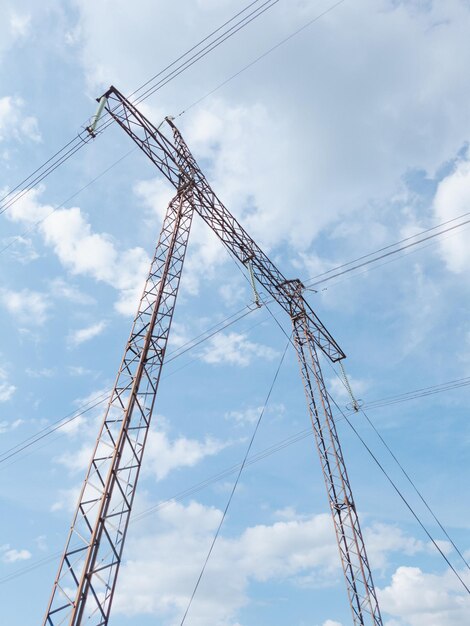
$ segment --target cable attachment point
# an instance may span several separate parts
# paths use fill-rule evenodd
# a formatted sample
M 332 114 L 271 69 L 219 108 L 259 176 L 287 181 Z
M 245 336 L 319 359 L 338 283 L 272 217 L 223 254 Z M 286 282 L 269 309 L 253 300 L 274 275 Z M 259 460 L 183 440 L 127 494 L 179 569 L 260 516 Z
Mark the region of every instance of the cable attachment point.
M 339 363 L 344 383 L 345 386 L 350 396 L 351 400 L 351 407 L 355 412 L 359 411 L 361 405 L 361 401 L 356 400 L 355 396 L 354 396 L 347 376 L 341 359 Z
M 107 101 L 107 96 L 103 95 L 100 99 L 96 113 L 93 119 L 91 124 L 86 129 L 89 134 L 92 138 L 96 138 L 96 132 L 95 132 L 97 124 L 102 114 Z
M 257 290 L 256 285 L 252 262 L 250 258 L 245 261 L 245 265 L 248 267 L 250 278 L 250 282 L 253 292 L 253 296 L 255 305 L 259 308 L 262 306 L 259 294 Z

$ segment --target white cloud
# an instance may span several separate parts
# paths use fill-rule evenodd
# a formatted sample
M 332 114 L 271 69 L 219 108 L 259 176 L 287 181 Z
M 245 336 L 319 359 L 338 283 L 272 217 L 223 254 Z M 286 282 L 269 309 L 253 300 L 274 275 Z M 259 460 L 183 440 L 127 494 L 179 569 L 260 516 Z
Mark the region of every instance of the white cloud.
M 8 545 L 1 546 L 0 549 L 3 552 L 2 557 L 2 562 L 9 564 L 30 559 L 32 555 L 28 550 L 24 549 L 17 550 L 12 548 Z
M 233 332 L 228 333 L 221 333 L 212 337 L 202 354 L 202 358 L 206 363 L 215 364 L 225 363 L 244 367 L 249 365 L 255 357 L 270 360 L 274 359 L 279 353 L 270 347 L 250 341 L 245 334 Z
M 25 288 L 20 291 L 15 291 L 4 289 L 0 291 L 0 301 L 10 314 L 23 324 L 32 326 L 41 325 L 47 320 L 47 314 L 51 304 L 46 295 L 42 293 L 31 290 Z
M 15 430 L 22 424 L 24 423 L 22 419 L 15 419 L 17 420 L 9 421 L 1 421 L 0 424 L 0 434 L 1 434 Z M 1 385 L 0 387 L 0 395 L 1 393 Z M 0 399 L 0 401 L 4 401 L 1 398 Z
M 92 297 L 85 293 L 69 282 L 59 278 L 57 278 L 51 281 L 50 287 L 51 293 L 54 297 L 63 298 L 71 302 L 85 306 L 93 304 L 95 301 Z
M 391 584 L 378 592 L 379 601 L 383 611 L 399 619 L 398 626 L 467 626 L 470 613 L 470 598 L 452 572 L 449 570 L 442 574 L 427 574 L 417 567 L 399 567 L 392 576 Z M 470 584 L 470 575 L 460 572 L 461 576 Z
M 257 239 L 269 246 L 287 240 L 305 249 L 322 229 L 364 206 L 371 198 L 387 199 L 400 188 L 400 179 L 407 169 L 419 167 L 432 173 L 468 140 L 470 121 L 465 84 L 461 81 L 470 60 L 467 42 L 470 18 L 467 5 L 459 1 L 414 3 L 364 0 L 346 3 L 235 80 L 181 119 L 190 147 L 206 162 L 216 156 L 209 168 L 210 179 L 223 200 L 239 217 L 246 211 L 244 220 Z M 95 95 L 112 82 L 129 91 L 155 73 L 155 61 L 169 49 L 175 21 L 179 24 L 181 39 L 196 39 L 234 13 L 235 3 L 195 3 L 188 0 L 162 8 L 160 4 L 139 0 L 136 8 L 143 17 L 138 35 L 133 27 L 132 8 L 122 0 L 117 0 L 113 24 L 106 20 L 106 7 L 87 0 L 78 1 L 84 73 Z M 205 59 L 204 66 L 196 65 L 184 76 L 184 86 L 159 92 L 159 103 L 169 112 L 177 113 L 232 73 L 319 13 L 320 7 L 298 0 L 287 5 L 280 4 L 257 21 L 256 38 L 248 28 Z M 121 44 L 122 36 L 137 53 L 127 56 Z M 151 29 L 158 20 L 162 35 L 156 43 Z M 186 21 L 177 20 L 182 10 Z
M 53 207 L 39 202 L 39 196 L 44 190 L 43 186 L 32 190 L 13 205 L 7 214 L 10 220 L 30 225 L 40 222 L 38 228 L 46 244 L 51 247 L 64 267 L 72 274 L 90 276 L 97 281 L 105 283 L 117 289 L 119 294 L 115 307 L 121 313 L 127 315 L 134 314 L 150 264 L 150 259 L 144 250 L 139 247 L 119 251 L 112 237 L 105 233 L 94 233 L 91 226 L 79 208 L 61 209 L 54 211 Z M 71 296 L 70 289 L 65 294 Z
M 343 380 L 335 376 L 329 380 L 329 388 L 334 398 L 345 403 L 351 403 L 352 401 L 348 391 Z M 365 380 L 352 377 L 347 373 L 349 383 L 351 387 L 354 396 L 357 401 L 363 399 L 363 394 L 369 389 L 369 383 Z
M 278 512 L 285 518 L 270 525 L 262 524 L 246 528 L 240 535 L 220 536 L 213 553 L 191 612 L 191 622 L 198 626 L 209 623 L 232 626 L 239 610 L 250 602 L 250 583 L 289 583 L 302 588 L 320 588 L 343 583 L 331 518 L 329 514 L 299 515 L 290 507 L 285 511 Z M 129 617 L 146 614 L 171 622 L 181 617 L 222 513 L 216 509 L 192 502 L 187 506 L 176 503 L 157 509 L 157 522 L 153 519 L 145 531 L 134 529 L 129 537 L 128 558 L 122 569 L 120 589 L 116 597 L 115 611 Z M 389 586 L 379 591 L 383 613 L 393 618 L 394 626 L 465 626 L 468 615 L 469 602 L 449 572 L 441 576 L 424 574 L 417 568 L 400 567 L 395 573 Z M 427 549 L 424 544 L 406 535 L 397 527 L 384 524 L 376 524 L 365 528 L 373 567 L 383 564 L 390 552 L 412 554 Z M 341 623 L 329 619 L 322 626 L 336 626 Z
M 16 386 L 10 383 L 7 373 L 4 369 L 0 368 L 0 402 L 6 402 L 11 399 L 16 390 Z M 2 424 L 4 425 L 7 423 L 3 422 Z M 1 430 L 1 424 L 0 426 L 0 432 Z
M 16 236 L 3 239 L 5 246 L 8 246 L 7 250 L 12 257 L 24 265 L 37 259 L 39 255 L 35 249 L 31 239 L 23 236 Z
M 68 366 L 68 371 L 71 376 L 82 376 L 96 374 L 93 370 L 86 368 L 82 366 Z
M 191 623 L 197 626 L 215 623 L 221 626 L 233 626 L 237 611 L 249 602 L 248 587 L 250 581 L 266 582 L 274 579 L 289 580 L 295 585 L 297 576 L 314 568 L 320 568 L 324 571 L 338 570 L 337 550 L 330 515 L 311 516 L 307 519 L 250 527 L 238 536 L 231 538 L 220 537 L 214 551 L 196 599 L 191 609 Z M 114 610 L 129 617 L 141 614 L 150 614 L 163 619 L 175 620 L 181 617 L 222 513 L 216 509 L 193 502 L 186 506 L 175 503 L 158 511 L 158 526 L 162 531 L 133 532 L 129 540 L 128 553 L 133 555 L 122 567 L 120 588 L 116 596 Z M 153 519 L 152 530 L 156 526 Z
M 57 498 L 53 503 L 50 508 L 51 512 L 56 512 L 64 510 L 70 512 L 75 511 L 82 486 L 82 482 L 80 484 L 68 489 L 60 489 Z
M 21 140 L 25 138 L 35 142 L 41 141 L 41 136 L 38 127 L 38 123 L 36 118 L 32 116 L 25 116 L 21 113 L 24 107 L 24 102 L 21 98 L 9 96 L 0 97 L 0 142 L 9 139 Z
M 237 423 L 242 424 L 253 424 L 257 422 L 263 407 L 259 406 L 260 407 L 249 407 L 243 410 L 231 411 L 225 414 L 225 417 L 228 421 L 233 420 Z
M 229 443 L 216 440 L 210 437 L 206 437 L 203 441 L 181 437 L 170 440 L 166 432 L 152 428 L 149 434 L 145 455 L 145 472 L 154 474 L 157 480 L 163 480 L 170 472 L 183 467 L 192 467 L 208 456 L 214 456 L 229 445 Z
M 175 470 L 185 467 L 193 467 L 208 457 L 216 455 L 231 444 L 211 437 L 200 440 L 183 437 L 170 437 L 166 430 L 165 418 L 159 416 L 154 416 L 154 420 L 159 426 L 151 425 L 146 446 L 144 472 L 148 475 L 154 476 L 158 481 L 162 480 Z M 60 431 L 73 439 L 74 454 L 67 450 L 54 460 L 65 467 L 72 473 L 81 472 L 87 468 L 94 448 L 96 432 L 107 406 L 108 389 L 95 391 L 87 397 L 75 401 L 80 407 L 94 407 L 89 411 L 85 414 L 80 414 L 75 419 L 64 424 Z M 97 401 L 106 399 L 95 407 Z M 77 446 L 77 438 L 80 442 Z
M 469 212 L 470 202 L 470 161 L 467 153 L 467 158 L 459 160 L 453 172 L 443 179 L 438 186 L 434 200 L 434 212 L 438 223 L 447 221 Z M 470 260 L 470 247 L 468 243 L 468 234 L 469 226 L 439 238 L 439 244 L 442 257 L 449 270 L 457 274 L 468 272 Z
M 14 12 L 10 14 L 10 26 L 11 32 L 14 38 L 24 38 L 28 35 L 30 31 L 31 21 L 31 15 L 27 13 L 22 14 Z
M 410 536 L 405 533 L 397 526 L 380 523 L 375 523 L 364 530 L 365 541 L 369 558 L 373 569 L 383 569 L 387 564 L 387 556 L 391 553 L 398 553 L 408 555 L 413 555 L 425 551 L 429 548 L 425 543 Z
M 106 321 L 101 321 L 84 328 L 78 329 L 69 333 L 68 340 L 69 344 L 75 347 L 96 337 L 103 332 L 107 325 Z
M 257 422 L 263 409 L 262 405 L 255 407 L 247 407 L 241 410 L 236 410 L 230 411 L 225 414 L 225 419 L 232 421 L 240 425 L 249 424 L 253 424 Z M 285 406 L 281 404 L 276 404 L 266 407 L 265 414 L 269 413 L 270 415 L 269 419 L 272 421 L 272 419 L 283 415 L 285 411 Z

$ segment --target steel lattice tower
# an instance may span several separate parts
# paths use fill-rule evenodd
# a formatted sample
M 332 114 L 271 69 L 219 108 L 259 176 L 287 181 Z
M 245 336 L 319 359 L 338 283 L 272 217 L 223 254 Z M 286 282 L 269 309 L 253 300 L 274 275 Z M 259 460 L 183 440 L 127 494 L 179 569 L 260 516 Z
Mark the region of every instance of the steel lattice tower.
M 303 286 L 300 281 L 286 279 L 216 196 L 173 122 L 166 118 L 173 135 L 171 140 L 149 122 L 116 88 L 111 87 L 104 96 L 108 113 L 129 135 L 178 191 L 169 206 L 139 308 L 83 487 L 44 621 L 44 626 L 105 626 L 108 621 L 125 539 L 165 353 L 194 210 L 211 227 L 234 257 L 245 265 L 249 264 L 254 277 L 288 314 L 293 322 L 294 340 L 332 515 L 353 618 L 354 626 L 383 626 L 363 538 L 342 451 L 318 359 L 318 348 L 333 362 L 345 359 L 344 353 L 303 297 Z

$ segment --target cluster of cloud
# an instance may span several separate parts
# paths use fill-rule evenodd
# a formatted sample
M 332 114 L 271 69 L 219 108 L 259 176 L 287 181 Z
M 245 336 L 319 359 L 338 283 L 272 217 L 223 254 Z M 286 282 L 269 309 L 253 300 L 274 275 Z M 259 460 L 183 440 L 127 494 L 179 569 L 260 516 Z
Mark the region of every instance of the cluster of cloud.
M 280 511 L 280 521 L 248 527 L 238 535 L 220 536 L 191 609 L 191 621 L 197 626 L 209 623 L 231 626 L 235 625 L 238 612 L 250 602 L 250 583 L 281 582 L 301 588 L 318 588 L 343 584 L 331 519 L 328 514 L 305 516 L 291 511 L 287 517 Z M 157 509 L 156 517 L 147 528 L 131 531 L 127 545 L 129 557 L 123 567 L 114 610 L 127 616 L 150 615 L 171 623 L 183 614 L 221 515 L 222 511 L 192 501 L 186 505 L 175 502 Z M 383 613 L 390 618 L 386 623 L 395 626 L 464 626 L 470 603 L 452 573 L 427 574 L 417 568 L 403 566 L 396 569 L 389 586 L 377 590 Z M 371 561 L 385 565 L 391 554 L 413 554 L 427 550 L 427 546 L 394 526 L 377 524 L 366 530 Z M 330 626 L 339 623 L 331 619 L 324 622 Z
M 2 561 L 7 564 L 11 564 L 15 563 L 19 561 L 29 560 L 32 555 L 30 551 L 26 549 L 18 549 L 12 548 L 9 544 L 5 544 L 0 547 L 0 552 Z
M 437 224 L 454 220 L 453 225 L 463 220 L 456 219 L 462 216 L 468 218 L 470 203 L 470 153 L 468 149 L 456 162 L 451 172 L 439 183 L 433 203 L 434 214 Z M 468 271 L 470 260 L 470 247 L 468 243 L 468 225 L 466 227 L 439 238 L 440 251 L 444 262 L 449 270 L 458 275 L 462 275 Z
M 452 572 L 449 570 L 442 574 L 429 573 L 423 572 L 419 567 L 406 567 L 402 566 L 397 569 L 392 577 L 391 584 L 379 591 L 379 599 L 383 610 L 395 618 L 387 624 L 391 626 L 465 626 L 468 622 L 468 618 L 470 614 L 470 598 Z M 459 573 L 469 585 L 470 581 L 469 571 Z
M 6 402 L 11 399 L 16 390 L 16 386 L 10 382 L 7 372 L 4 368 L 0 368 L 0 403 Z M 4 421 L 2 426 L 6 427 Z M 1 425 L 0 426 L 0 432 L 2 432 Z
M 232 443 L 207 436 L 200 440 L 181 436 L 172 437 L 169 432 L 168 424 L 164 417 L 155 415 L 148 436 L 145 455 L 144 476 L 161 482 L 171 473 L 183 468 L 193 467 L 207 458 L 218 454 Z M 68 448 L 68 444 L 64 444 L 64 452 L 55 458 L 55 462 L 67 469 L 74 481 L 77 475 L 82 475 L 89 465 L 96 441 L 96 435 L 106 410 L 110 389 L 100 389 L 75 402 L 81 407 L 73 420 L 68 420 L 63 426 L 61 430 L 67 437 L 73 450 L 73 455 Z M 59 490 L 58 497 L 52 505 L 52 510 L 74 509 L 79 491 L 75 485 L 69 488 Z
M 249 340 L 244 333 L 231 332 L 217 334 L 212 337 L 202 353 L 201 357 L 204 362 L 211 364 L 220 364 L 222 363 L 246 367 L 252 362 L 253 358 L 260 358 L 268 360 L 272 360 L 278 356 L 278 352 L 271 347 L 258 343 Z
M 0 99 L 0 143 L 9 140 L 14 140 L 19 141 L 26 139 L 36 142 L 41 141 L 41 135 L 39 131 L 37 118 L 33 116 L 24 115 L 23 111 L 25 104 L 21 97 L 5 96 Z
M 106 321 L 103 320 L 83 328 L 73 331 L 69 334 L 68 341 L 71 346 L 78 346 L 85 342 L 89 341 L 99 335 L 103 332 L 107 325 Z
M 87 276 L 115 288 L 118 292 L 118 299 L 116 303 L 116 310 L 123 314 L 129 315 L 134 313 L 150 263 L 149 257 L 140 246 L 121 251 L 112 237 L 105 233 L 94 233 L 89 223 L 79 207 L 55 210 L 52 206 L 40 202 L 39 198 L 44 188 L 35 188 L 13 205 L 7 214 L 11 221 L 30 227 L 36 225 L 46 245 L 51 248 L 65 269 L 73 275 Z M 34 299 L 35 306 L 43 317 L 47 307 L 44 301 L 36 294 L 18 294 L 17 299 L 10 291 L 11 307 L 16 307 L 21 310 L 27 306 L 24 301 Z

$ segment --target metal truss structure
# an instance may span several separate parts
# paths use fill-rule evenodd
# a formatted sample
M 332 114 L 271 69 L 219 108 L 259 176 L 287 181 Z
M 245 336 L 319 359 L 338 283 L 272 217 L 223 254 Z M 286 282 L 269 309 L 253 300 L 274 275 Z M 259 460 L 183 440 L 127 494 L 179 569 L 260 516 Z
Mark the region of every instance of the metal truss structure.
M 334 363 L 346 356 L 304 298 L 302 282 L 295 280 L 287 280 L 251 238 L 215 194 L 171 119 L 166 120 L 172 134 L 171 140 L 150 122 L 116 88 L 111 87 L 105 95 L 107 111 L 175 187 L 178 193 L 169 206 L 144 292 L 80 497 L 43 625 L 48 626 L 106 626 L 108 622 L 128 524 L 162 367 L 193 214 L 197 213 L 217 235 L 233 256 L 247 266 L 260 284 L 289 315 L 293 324 L 295 345 L 325 482 L 355 626 L 382 626 L 382 621 L 351 488 L 318 357 L 318 348 Z

